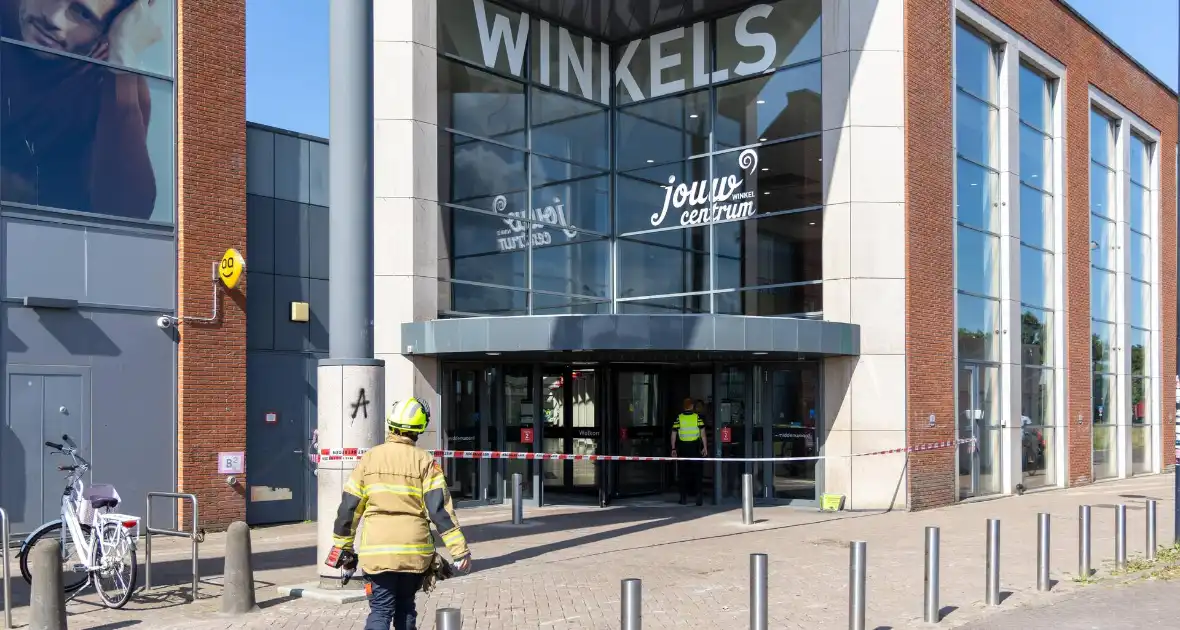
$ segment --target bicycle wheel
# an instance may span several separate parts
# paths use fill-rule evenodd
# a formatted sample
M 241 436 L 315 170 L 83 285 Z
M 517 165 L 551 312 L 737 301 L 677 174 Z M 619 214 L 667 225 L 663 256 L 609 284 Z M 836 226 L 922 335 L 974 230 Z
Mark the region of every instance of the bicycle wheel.
M 127 604 L 135 590 L 137 575 L 137 563 L 135 547 L 126 530 L 116 523 L 107 523 L 103 527 L 97 562 L 101 568 L 93 573 L 96 590 L 106 606 L 113 609 L 119 609 Z
M 59 540 L 61 549 L 64 592 L 73 592 L 85 586 L 88 578 L 87 570 L 77 568 L 86 564 L 80 556 L 78 547 L 75 543 L 69 530 L 60 522 L 37 533 L 24 548 L 19 556 L 19 565 L 21 573 L 27 583 L 32 584 L 31 557 L 34 548 L 41 542 L 52 540 Z M 81 525 L 82 534 L 89 539 L 91 529 L 90 525 Z

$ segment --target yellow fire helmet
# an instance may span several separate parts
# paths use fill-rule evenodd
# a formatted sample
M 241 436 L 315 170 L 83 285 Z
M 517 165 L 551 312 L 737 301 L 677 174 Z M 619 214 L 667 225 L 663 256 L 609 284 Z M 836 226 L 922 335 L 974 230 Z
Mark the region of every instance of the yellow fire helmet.
M 420 434 L 426 430 L 430 420 L 430 410 L 426 403 L 415 397 L 411 397 L 405 400 L 394 403 L 387 417 L 387 430 L 392 431 Z

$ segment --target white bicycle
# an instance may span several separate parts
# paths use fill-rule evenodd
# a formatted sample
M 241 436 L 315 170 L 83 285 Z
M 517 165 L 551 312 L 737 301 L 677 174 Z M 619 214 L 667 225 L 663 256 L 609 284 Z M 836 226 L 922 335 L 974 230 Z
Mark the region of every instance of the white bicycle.
M 64 590 L 73 597 L 92 582 L 105 606 L 115 609 L 122 608 L 130 599 L 135 588 L 137 575 L 136 544 L 139 532 L 139 517 L 110 512 L 120 504 L 120 497 L 113 486 L 96 484 L 84 492 L 83 476 L 91 468 L 68 435 L 62 435 L 63 444 L 45 442 L 46 446 L 72 458 L 73 465 L 57 467 L 64 472 L 69 472 L 61 502 L 61 518 L 44 524 L 26 538 L 18 553 L 20 570 L 27 583 L 32 583 L 31 560 L 32 551 L 39 541 L 60 539 Z

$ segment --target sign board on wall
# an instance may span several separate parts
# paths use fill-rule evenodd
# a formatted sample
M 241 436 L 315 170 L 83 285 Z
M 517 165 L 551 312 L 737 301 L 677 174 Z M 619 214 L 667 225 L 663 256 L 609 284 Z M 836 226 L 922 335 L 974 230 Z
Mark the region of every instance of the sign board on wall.
M 521 428 L 521 444 L 532 444 L 534 440 L 533 433 L 533 429 L 529 428 Z
M 267 411 L 264 416 L 265 423 L 270 424 L 277 424 L 278 420 L 278 416 L 277 412 Z
M 227 475 L 239 475 L 244 473 L 244 452 L 222 452 L 218 454 L 218 474 Z

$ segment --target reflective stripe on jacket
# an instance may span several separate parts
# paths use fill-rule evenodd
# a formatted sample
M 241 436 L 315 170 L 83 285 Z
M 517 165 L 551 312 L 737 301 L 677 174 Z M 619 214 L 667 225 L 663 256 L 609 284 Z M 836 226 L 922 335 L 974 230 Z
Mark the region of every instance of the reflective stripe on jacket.
M 447 483 L 441 467 L 429 453 L 416 447 L 410 438 L 390 435 L 385 443 L 365 453 L 344 485 L 342 499 L 333 529 L 333 545 L 356 551 L 361 568 L 367 573 L 396 572 L 424 573 L 430 566 L 436 548 L 429 526 L 433 522 L 453 559 L 457 560 L 470 554 L 455 514 Z M 355 539 L 360 524 L 359 541 Z
M 677 418 L 672 427 L 677 431 L 677 439 L 686 442 L 692 442 L 697 441 L 700 437 L 700 429 L 703 424 L 698 415 L 694 413 L 682 413 Z

